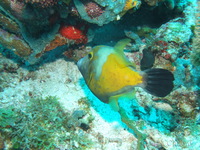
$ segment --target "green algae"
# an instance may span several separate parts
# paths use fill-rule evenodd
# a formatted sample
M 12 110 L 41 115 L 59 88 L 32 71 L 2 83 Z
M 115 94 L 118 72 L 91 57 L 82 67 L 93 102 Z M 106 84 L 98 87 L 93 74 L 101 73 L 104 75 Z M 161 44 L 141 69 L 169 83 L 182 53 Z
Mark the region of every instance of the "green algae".
M 53 149 L 58 148 L 62 145 L 70 144 L 70 148 L 78 148 L 82 149 L 90 147 L 92 144 L 91 140 L 87 136 L 87 135 L 83 130 L 79 129 L 81 132 L 81 137 L 85 137 L 80 139 L 80 134 L 76 132 L 76 129 L 71 129 L 67 127 L 68 121 L 73 119 L 71 117 L 74 116 L 64 111 L 64 109 L 60 104 L 57 97 L 49 96 L 45 98 L 34 98 L 29 100 L 23 108 L 19 109 L 0 109 L 1 111 L 0 115 L 0 119 L 13 120 L 9 122 L 4 121 L 4 124 L 0 124 L 1 128 L 11 124 L 12 126 L 8 129 L 0 130 L 1 133 L 8 137 L 7 138 L 11 139 L 12 143 L 12 148 L 19 149 L 40 149 L 49 150 Z M 73 141 L 76 141 L 77 144 L 73 144 Z
M 13 126 L 16 120 L 16 115 L 13 110 L 12 108 L 0 108 L 0 127 L 3 128 L 7 127 L 8 126 Z

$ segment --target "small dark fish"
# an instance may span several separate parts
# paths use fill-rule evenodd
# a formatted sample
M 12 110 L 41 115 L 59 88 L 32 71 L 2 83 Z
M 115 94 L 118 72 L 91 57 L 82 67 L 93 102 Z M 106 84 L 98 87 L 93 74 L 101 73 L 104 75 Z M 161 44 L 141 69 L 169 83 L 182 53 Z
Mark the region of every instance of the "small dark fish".
M 144 49 L 143 52 L 143 57 L 140 62 L 140 66 L 141 64 L 140 68 L 142 71 L 148 69 L 152 68 L 155 61 L 155 57 L 153 53 L 152 54 L 151 50 L 147 49 Z

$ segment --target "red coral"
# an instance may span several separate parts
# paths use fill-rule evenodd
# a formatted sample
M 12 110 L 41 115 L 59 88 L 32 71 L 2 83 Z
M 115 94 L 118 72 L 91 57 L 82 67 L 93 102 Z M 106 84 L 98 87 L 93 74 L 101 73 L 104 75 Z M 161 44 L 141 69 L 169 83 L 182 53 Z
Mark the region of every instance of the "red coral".
M 75 40 L 76 45 L 77 44 L 82 43 L 86 44 L 88 39 L 87 38 L 86 34 L 84 33 L 85 32 L 79 29 L 74 26 L 62 26 L 59 31 L 62 36 L 68 39 Z

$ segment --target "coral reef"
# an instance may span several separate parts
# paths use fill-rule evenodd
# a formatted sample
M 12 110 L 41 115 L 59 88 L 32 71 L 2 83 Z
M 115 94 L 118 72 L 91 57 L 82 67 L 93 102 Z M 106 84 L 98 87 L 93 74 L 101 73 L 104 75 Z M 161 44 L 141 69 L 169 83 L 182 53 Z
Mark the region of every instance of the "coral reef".
M 156 38 L 157 38 L 161 39 L 161 34 L 164 38 L 162 39 L 167 42 L 167 43 L 172 42 L 174 42 L 180 44 L 180 45 L 184 43 L 185 42 L 189 41 L 190 38 L 192 34 L 191 30 L 189 29 L 187 25 L 185 25 L 183 20 L 180 18 L 176 18 L 175 20 L 171 20 L 171 21 L 167 23 L 162 25 L 159 29 L 156 34 Z M 170 34 L 169 33 L 169 32 L 174 32 Z
M 10 10 L 12 15 L 21 20 L 22 18 L 23 20 L 24 14 L 23 13 L 25 9 L 25 5 L 24 1 L 18 0 L 14 0 L 10 1 L 7 2 L 10 2 L 10 6 L 9 6 L 11 10 Z
M 11 50 L 16 54 L 22 57 L 26 57 L 30 55 L 32 52 L 31 48 L 29 46 L 26 42 L 15 35 L 1 29 L 0 30 L 0 41 L 1 41 L 0 43 L 7 48 Z
M 60 16 L 60 12 L 64 18 L 67 16 L 67 10 L 62 6 L 58 6 L 57 0 L 53 1 L 24 1 L 16 0 L 12 1 L 4 0 L 0 2 L 1 25 L 0 25 L 3 29 L 1 29 L 1 34 L 5 30 L 8 36 L 5 36 L 1 44 L 11 50 L 16 49 L 16 54 L 21 57 L 21 60 L 27 64 L 34 64 L 40 61 L 40 57 L 36 57 L 38 53 L 42 53 L 44 49 L 54 38 L 56 33 L 58 32 L 59 26 L 57 22 L 61 15 Z M 18 47 L 13 41 L 8 38 L 16 37 L 17 42 L 19 38 L 21 42 Z M 24 46 L 27 50 L 26 52 L 22 46 Z M 56 10 L 60 9 L 60 11 Z M 46 37 L 44 36 L 49 35 Z M 42 8 L 45 7 L 45 9 Z
M 151 10 L 150 6 L 161 7 L 165 5 L 171 8 L 181 7 L 183 10 L 187 3 L 187 2 L 169 0 L 153 1 L 127 0 L 123 0 L 115 2 L 111 1 L 98 0 L 92 1 L 86 1 L 74 0 L 74 6 L 71 1 L 63 1 L 53 0 L 49 1 L 43 0 L 27 0 L 23 1 L 19 0 L 12 1 L 6 0 L 0 1 L 1 9 L 0 13 L 2 21 L 0 25 L 3 29 L 10 34 L 14 34 L 30 47 L 32 53 L 22 55 L 23 51 L 18 50 L 18 53 L 24 63 L 28 64 L 34 64 L 40 62 L 45 54 L 46 49 L 54 49 L 58 47 L 63 44 L 58 44 L 59 46 L 55 46 L 55 41 L 59 40 L 56 36 L 59 30 L 60 26 L 63 26 L 63 23 L 72 26 L 77 23 L 76 21 L 81 19 L 91 24 L 96 24 L 100 26 L 107 24 L 115 20 L 120 20 L 128 10 L 134 10 L 131 15 L 138 12 L 135 10 L 140 10 L 140 6 L 144 3 L 147 3 L 147 7 L 145 4 L 144 6 L 147 10 Z M 184 26 L 184 22 L 178 21 L 177 20 L 177 24 L 173 23 L 164 25 L 160 29 L 159 33 L 163 34 L 167 32 L 165 38 L 173 38 L 172 42 L 175 41 L 181 43 L 181 41 L 177 41 L 179 37 L 183 39 L 181 32 L 186 30 L 189 34 L 188 28 Z M 89 38 L 84 35 L 88 32 L 83 31 L 84 38 L 80 38 L 79 40 L 75 39 L 75 44 L 86 44 Z M 177 29 L 177 34 L 180 33 L 180 35 L 176 37 L 168 37 L 168 31 L 172 30 L 173 27 Z M 72 18 L 68 17 L 68 13 L 74 14 L 79 16 L 79 18 Z M 8 48 L 8 44 L 0 43 L 4 46 Z M 96 28 L 95 26 L 91 25 L 92 30 Z M 138 49 L 138 47 L 142 45 L 138 45 L 134 48 Z M 179 32 L 178 30 L 182 28 L 184 29 Z M 165 57 L 168 57 L 168 50 Z M 78 27 L 78 29 L 82 30 L 82 27 Z M 70 21 L 66 21 L 68 18 Z M 71 42 L 70 45 L 74 45 Z M 173 29 L 174 33 L 176 31 Z M 170 29 L 168 29 L 168 25 Z M 92 35 L 96 34 L 96 32 Z M 68 39 L 72 39 L 71 37 Z
M 20 34 L 20 28 L 18 24 L 9 18 L 5 15 L 1 13 L 0 16 L 0 25 L 5 31 L 5 29 L 10 32 L 12 33 L 19 34 Z
M 124 7 L 124 11 L 126 11 L 135 7 L 139 7 L 138 3 L 140 2 L 136 0 L 127 0 Z
M 89 0 L 0 0 L 0 149 L 66 149 L 85 150 L 101 149 L 105 150 L 118 149 L 150 149 L 154 150 L 161 149 L 179 150 L 200 149 L 200 115 L 199 111 L 200 103 L 200 66 L 199 15 L 200 1 L 194 0 Z M 77 68 L 76 63 L 79 59 L 87 55 L 92 48 L 97 45 L 114 46 L 115 42 L 124 38 L 131 38 L 131 43 L 125 47 L 125 54 L 137 70 L 142 70 L 141 64 L 143 56 L 151 53 L 153 57 L 146 62 L 154 68 L 164 68 L 173 72 L 175 78 L 173 91 L 167 97 L 156 97 L 148 94 L 137 86 L 131 98 L 127 95 L 119 100 L 120 112 L 115 112 L 108 105 L 101 102 L 91 93 Z
M 148 95 L 140 89 L 136 89 L 136 95 L 135 99 L 127 100 L 124 99 L 120 100 L 120 106 L 125 110 L 120 113 L 126 118 L 121 118 L 119 113 L 112 111 L 110 107 L 106 104 L 101 103 L 89 90 L 82 79 L 74 63 L 72 62 L 61 59 L 45 64 L 38 69 L 30 72 L 26 69 L 20 67 L 10 60 L 9 61 L 2 56 L 1 61 L 2 66 L 0 70 L 2 70 L 1 75 L 4 79 L 2 85 L 4 89 L 0 92 L 1 105 L 4 109 L 13 111 L 16 115 L 23 110 L 22 116 L 26 115 L 24 110 L 29 110 L 30 103 L 36 103 L 31 107 L 42 109 L 35 101 L 37 101 L 35 97 L 41 96 L 45 97 L 49 95 L 54 95 L 59 96 L 59 100 L 56 101 L 63 107 L 66 119 L 64 127 L 59 127 L 59 129 L 53 133 L 49 133 L 51 137 L 56 137 L 49 140 L 56 144 L 52 146 L 53 149 L 57 148 L 64 149 L 85 149 L 89 150 L 95 148 L 108 150 L 112 148 L 117 149 L 136 149 L 144 146 L 145 148 L 154 149 L 182 149 L 187 146 L 188 141 L 193 142 L 189 145 L 195 147 L 199 147 L 199 131 L 197 130 L 199 126 L 196 122 L 199 118 L 190 118 L 195 116 L 196 112 L 195 97 L 197 93 L 192 92 L 188 92 L 189 88 L 179 88 L 166 98 L 159 98 Z M 8 132 L 1 132 L 2 137 L 5 144 L 2 146 L 12 147 L 11 139 L 7 139 L 7 134 L 13 127 L 12 121 L 5 124 L 12 124 L 4 129 Z M 37 98 L 45 109 L 56 107 L 54 106 L 48 106 L 55 103 L 48 103 L 48 101 L 42 101 L 47 98 Z M 180 105 L 184 106 L 189 105 L 193 113 L 186 113 L 179 109 Z M 43 116 L 48 111 L 41 111 L 37 110 L 33 116 Z M 46 125 L 42 124 L 42 127 L 46 127 L 50 129 L 55 126 L 56 122 L 52 122 Z M 186 124 L 184 127 L 185 116 L 191 124 Z M 11 116 L 4 114 L 5 118 Z M 185 104 L 180 102 L 184 99 Z M 45 145 L 48 146 L 49 139 Z M 129 54 L 135 55 L 137 52 Z M 56 141 L 59 137 L 61 141 Z M 17 143 L 15 147 L 20 147 Z M 19 110 L 16 114 L 15 110 Z M 54 116 L 58 115 L 54 112 Z M 17 119 L 21 119 L 18 115 Z M 10 106 L 15 106 L 14 109 Z M 36 136 L 36 133 L 31 134 Z M 120 120 L 123 119 L 124 123 Z M 44 133 L 45 130 L 40 133 Z M 63 133 L 65 137 L 62 137 Z M 174 122 L 176 123 L 174 127 Z M 59 132 L 62 128 L 63 130 Z
M 35 4 L 39 6 L 44 8 L 56 5 L 58 2 L 58 0 L 25 0 L 26 3 L 30 3 Z
M 139 7 L 140 3 L 140 1 L 139 0 L 135 1 L 133 1 L 134 5 L 133 5 L 126 7 L 125 6 L 129 2 L 131 1 L 127 0 L 129 1 L 126 3 L 126 1 L 125 0 L 114 2 L 110 0 L 111 1 L 106 1 L 106 2 L 102 0 L 95 0 L 96 4 L 95 5 L 96 8 L 94 9 L 98 9 L 98 19 L 92 18 L 88 13 L 87 9 L 88 5 L 86 3 L 86 7 L 82 2 L 78 0 L 74 0 L 74 3 L 77 10 L 82 19 L 88 22 L 92 23 L 97 24 L 100 26 L 101 26 L 104 24 L 106 24 L 116 19 L 119 19 L 120 17 L 120 13 L 124 14 L 123 10 L 125 12 L 129 9 L 133 8 L 134 7 Z M 103 10 L 99 7 L 98 6 L 97 4 L 100 4 L 99 5 L 104 8 Z M 126 9 L 124 10 L 124 6 Z M 102 15 L 99 15 L 100 14 Z
M 199 20 L 200 16 L 200 3 L 198 0 L 197 7 L 196 18 L 195 31 L 194 29 L 195 37 L 193 39 L 193 43 L 192 47 L 193 46 L 192 50 L 191 59 L 192 63 L 197 66 L 200 66 L 200 18 Z
M 49 44 L 45 47 L 44 52 L 52 50 L 59 46 L 65 45 L 67 42 L 67 40 L 66 39 L 61 37 L 58 35 L 57 35 L 54 40 L 49 43 L 51 44 Z
M 84 5 L 85 7 L 85 9 L 88 15 L 91 19 L 97 18 L 103 14 L 104 12 L 103 7 L 102 7 L 97 4 L 93 2 L 89 2 Z
M 163 3 L 170 9 L 174 9 L 175 6 L 177 2 L 174 0 L 145 0 L 146 3 L 150 6 L 156 6 Z

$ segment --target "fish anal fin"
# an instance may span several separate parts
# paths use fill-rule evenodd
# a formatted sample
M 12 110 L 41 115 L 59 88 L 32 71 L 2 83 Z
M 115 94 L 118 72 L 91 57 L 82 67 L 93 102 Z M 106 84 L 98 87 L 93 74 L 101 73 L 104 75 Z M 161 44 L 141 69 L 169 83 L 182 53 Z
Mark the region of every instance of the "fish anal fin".
M 135 98 L 135 90 L 131 90 L 131 91 L 126 92 L 123 94 L 121 94 L 113 96 L 110 97 L 108 102 L 111 107 L 114 111 L 119 111 L 120 107 L 118 103 L 118 100 L 131 100 Z
M 120 97 L 117 96 L 113 96 L 109 98 L 109 102 L 108 102 L 110 106 L 114 111 L 118 112 L 119 111 L 118 98 Z

